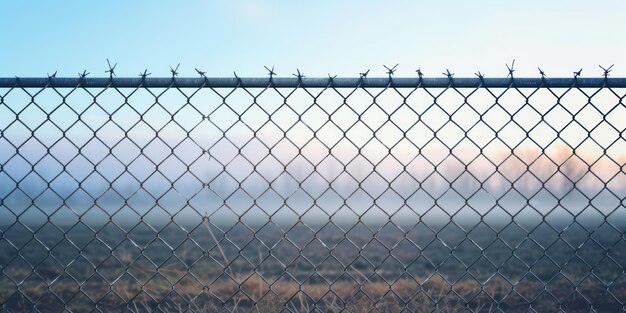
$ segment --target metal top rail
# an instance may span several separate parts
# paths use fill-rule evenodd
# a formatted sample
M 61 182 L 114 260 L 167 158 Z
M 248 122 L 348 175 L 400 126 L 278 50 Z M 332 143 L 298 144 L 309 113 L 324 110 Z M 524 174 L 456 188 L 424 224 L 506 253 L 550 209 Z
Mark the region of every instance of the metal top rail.
M 546 77 L 530 78 L 507 77 L 493 78 L 476 77 L 460 78 L 447 77 L 429 78 L 424 77 L 414 78 L 401 77 L 353 78 L 334 77 L 322 78 L 296 77 L 265 77 L 261 78 L 241 77 L 136 77 L 112 77 L 108 78 L 82 77 L 0 77 L 0 88 L 18 87 L 23 88 L 42 88 L 46 87 L 61 88 L 103 88 L 107 87 L 124 88 L 167 88 L 171 87 L 188 88 L 201 88 L 205 87 L 220 88 L 264 88 L 268 87 L 285 88 L 303 87 L 308 88 L 355 88 L 359 87 L 376 88 L 386 88 L 390 87 L 407 88 L 421 87 L 426 88 L 447 88 L 451 87 L 460 88 L 538 88 L 542 87 L 555 88 L 599 88 L 603 87 L 616 88 L 626 88 L 626 77 L 613 78 L 603 77 L 588 78 L 574 77 L 560 77 L 550 78 Z

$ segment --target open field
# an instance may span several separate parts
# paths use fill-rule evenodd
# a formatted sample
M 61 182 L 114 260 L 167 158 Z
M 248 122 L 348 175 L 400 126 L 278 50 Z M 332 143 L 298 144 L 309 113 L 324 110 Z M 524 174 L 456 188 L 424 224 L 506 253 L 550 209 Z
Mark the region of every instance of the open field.
M 577 224 L 557 230 L 542 224 L 530 231 L 515 223 L 508 226 L 479 224 L 467 229 L 452 224 L 431 226 L 421 223 L 410 226 L 380 225 L 376 227 L 337 225 L 297 225 L 286 229 L 270 223 L 264 226 L 247 227 L 239 223 L 225 230 L 206 221 L 196 225 L 167 226 L 156 232 L 142 223 L 126 232 L 110 223 L 97 230 L 97 235 L 84 224 L 57 228 L 47 223 L 32 236 L 31 231 L 19 225 L 3 226 L 3 237 L 0 243 L 2 274 L 0 278 L 0 301 L 5 311 L 18 312 L 34 309 L 49 311 L 71 310 L 77 312 L 97 308 L 106 312 L 126 310 L 141 312 L 154 310 L 207 312 L 256 310 L 266 312 L 285 310 L 296 312 L 317 311 L 332 312 L 346 310 L 352 312 L 374 311 L 455 312 L 465 309 L 478 312 L 525 312 L 532 308 L 539 312 L 555 311 L 560 308 L 569 312 L 588 312 L 592 307 L 599 312 L 616 312 L 626 300 L 626 279 L 623 269 L 626 264 L 626 243 L 621 229 L 604 224 L 588 230 Z

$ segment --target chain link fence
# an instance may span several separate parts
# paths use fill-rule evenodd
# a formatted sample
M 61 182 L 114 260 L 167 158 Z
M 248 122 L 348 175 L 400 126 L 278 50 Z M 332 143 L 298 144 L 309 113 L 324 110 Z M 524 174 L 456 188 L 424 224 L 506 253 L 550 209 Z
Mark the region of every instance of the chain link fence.
M 386 78 L 307 78 L 300 74 L 287 78 L 238 78 L 187 78 L 179 78 L 174 68 L 171 78 L 115 78 L 112 67 L 109 78 L 55 78 L 0 78 L 0 303 L 3 311 L 200 312 L 226 311 L 297 312 L 549 312 L 613 312 L 625 310 L 626 297 L 626 204 L 625 80 L 620 78 L 588 78 L 513 78 L 484 78 L 455 78 L 448 72 L 441 78 L 392 78 L 394 67 Z

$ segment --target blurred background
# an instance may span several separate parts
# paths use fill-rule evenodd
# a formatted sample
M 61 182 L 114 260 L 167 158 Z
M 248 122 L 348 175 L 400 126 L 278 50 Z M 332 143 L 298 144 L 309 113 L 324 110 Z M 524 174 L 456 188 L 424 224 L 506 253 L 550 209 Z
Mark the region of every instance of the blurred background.
M 625 88 L 162 88 L 4 88 L 0 92 L 0 311 L 194 311 L 368 311 L 457 312 L 534 311 L 615 312 L 626 304 L 626 206 Z M 108 77 L 108 58 L 118 77 L 135 77 L 146 70 L 153 77 L 169 77 L 178 65 L 179 76 L 197 76 L 196 68 L 214 77 L 267 76 L 266 66 L 285 78 L 299 70 L 309 77 L 355 77 L 369 69 L 369 77 L 386 77 L 385 67 L 399 64 L 396 76 L 416 76 L 418 68 L 427 76 L 442 77 L 448 68 L 457 77 L 474 77 L 477 70 L 489 77 L 506 77 L 515 58 L 515 77 L 540 77 L 538 66 L 550 77 L 570 77 L 582 68 L 582 77 L 600 77 L 614 63 L 610 77 L 624 77 L 622 29 L 626 29 L 625 2 L 541 1 L 518 2 L 354 1 L 278 2 L 280 1 L 215 1 L 3 2 L 0 6 L 0 77 L 75 77 L 86 70 L 90 77 Z

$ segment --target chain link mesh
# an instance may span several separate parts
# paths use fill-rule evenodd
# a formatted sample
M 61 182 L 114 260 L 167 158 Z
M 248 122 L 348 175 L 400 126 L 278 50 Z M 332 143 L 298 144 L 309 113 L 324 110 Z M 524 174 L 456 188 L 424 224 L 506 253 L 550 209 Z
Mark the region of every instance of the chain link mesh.
M 75 87 L 21 86 L 0 89 L 0 298 L 2 311 L 145 312 L 152 311 L 375 312 L 500 312 L 614 312 L 626 309 L 626 238 L 626 192 L 625 89 L 607 87 L 527 88 L 456 88 L 452 82 L 446 88 L 412 87 L 294 87 L 177 87 L 159 88 L 146 86 L 90 88 L 78 83 Z

